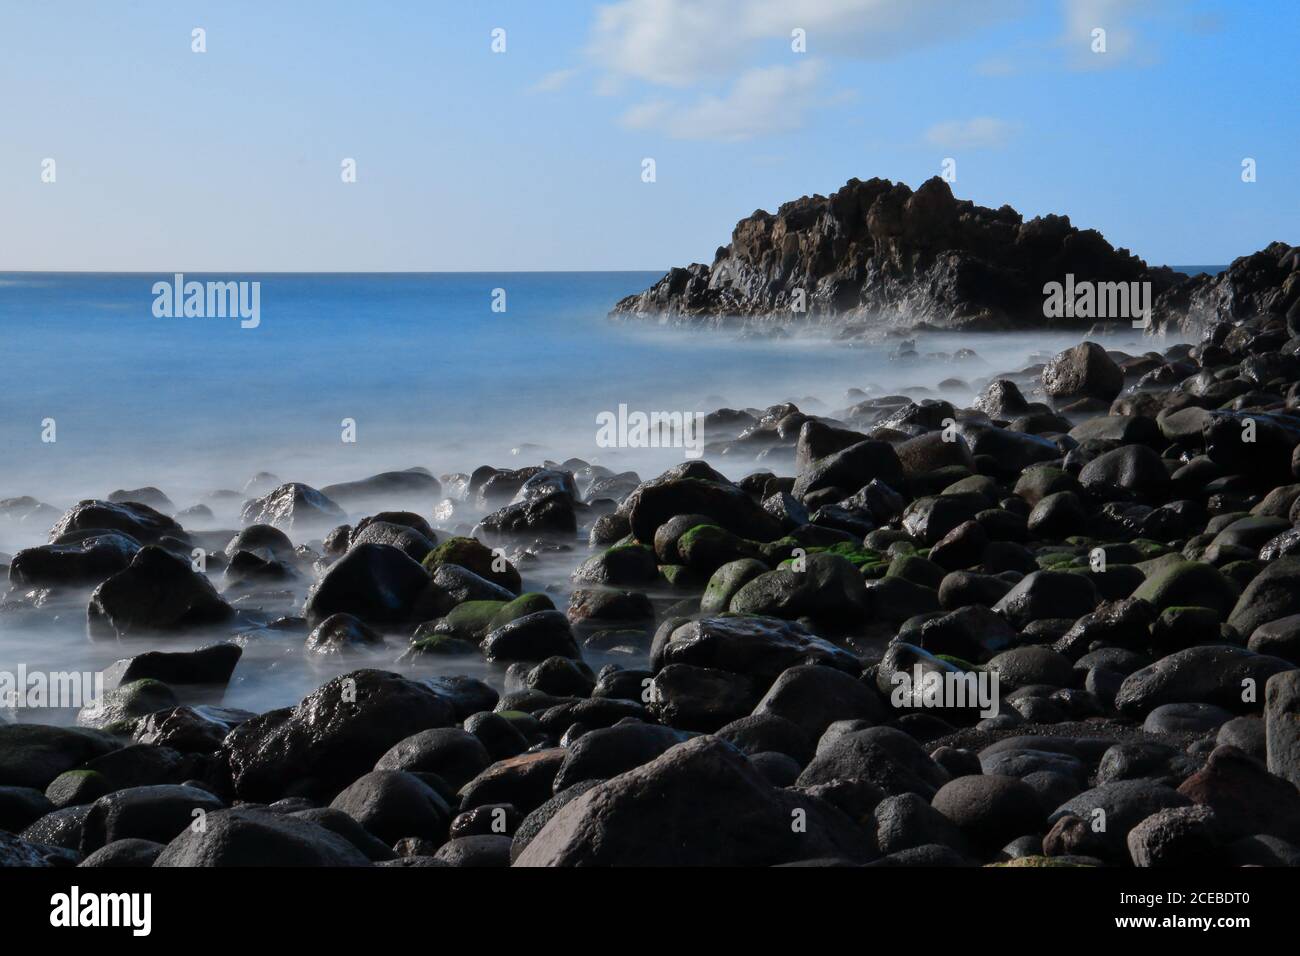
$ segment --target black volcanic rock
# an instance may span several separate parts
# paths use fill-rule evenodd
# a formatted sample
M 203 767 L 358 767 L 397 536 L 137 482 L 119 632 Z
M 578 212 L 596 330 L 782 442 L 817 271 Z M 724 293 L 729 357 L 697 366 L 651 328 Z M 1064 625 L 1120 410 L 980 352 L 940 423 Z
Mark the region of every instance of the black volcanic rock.
M 887 324 L 994 330 L 1046 325 L 1043 286 L 1074 274 L 1075 281 L 1150 282 L 1153 298 L 1173 288 L 1181 278 L 1168 268 L 1153 269 L 1124 249 L 1114 249 L 1097 231 L 1075 229 L 1067 217 L 1050 215 L 1026 221 L 1008 205 L 995 210 L 954 198 L 948 184 L 936 176 L 912 191 L 907 185 L 877 178 L 863 182 L 854 178 L 830 197 L 815 195 L 783 204 L 775 215 L 760 210 L 736 225 L 730 245 L 720 248 L 711 266 L 699 264 L 673 269 L 650 289 L 620 301 L 611 313 L 617 317 L 655 315 L 680 324 L 701 324 L 727 317 L 758 317 L 775 322 L 823 321 L 830 315 L 864 320 L 880 316 Z M 1076 319 L 1083 328 L 1093 319 Z

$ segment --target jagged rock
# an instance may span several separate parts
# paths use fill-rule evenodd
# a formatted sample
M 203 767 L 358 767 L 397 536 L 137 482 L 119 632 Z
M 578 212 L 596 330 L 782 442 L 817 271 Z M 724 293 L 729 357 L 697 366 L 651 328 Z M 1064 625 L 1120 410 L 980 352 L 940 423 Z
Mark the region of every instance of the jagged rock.
M 947 182 L 935 176 L 913 192 L 908 186 L 880 179 L 852 180 L 830 197 L 812 196 L 782 205 L 775 215 L 760 210 L 736 225 L 730 245 L 719 249 L 713 264 L 673 269 L 650 289 L 619 301 L 612 314 L 622 318 L 651 315 L 684 324 L 721 321 L 728 316 L 756 316 L 783 323 L 833 315 L 901 324 L 924 322 L 950 328 L 997 330 L 1045 325 L 1043 285 L 1072 273 L 1078 281 L 1151 281 L 1154 296 L 1175 285 L 1178 277 L 1169 269 L 1152 270 L 1123 250 L 1114 250 L 1097 232 L 1076 230 L 1065 217 L 1051 216 L 1025 221 L 1008 206 L 993 210 L 955 199 Z M 806 298 L 806 312 L 793 311 L 799 289 Z
M 347 518 L 341 507 L 325 494 L 307 485 L 295 482 L 281 485 L 261 497 L 248 501 L 241 510 L 241 520 L 244 525 L 265 524 L 287 531 L 306 532 L 327 530 L 343 522 Z

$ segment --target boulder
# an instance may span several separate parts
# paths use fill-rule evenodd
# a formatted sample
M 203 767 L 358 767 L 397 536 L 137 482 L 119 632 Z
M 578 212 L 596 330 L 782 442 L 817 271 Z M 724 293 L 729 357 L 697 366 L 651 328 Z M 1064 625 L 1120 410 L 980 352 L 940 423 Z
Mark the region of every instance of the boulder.
M 89 632 L 96 639 L 115 639 L 154 632 L 178 631 L 221 623 L 231 617 L 232 609 L 217 593 L 207 577 L 193 570 L 188 562 L 154 545 L 148 545 L 138 551 L 128 567 L 111 576 L 96 588 L 91 596 L 87 612 Z
M 622 865 L 641 866 L 724 865 L 767 865 L 821 857 L 843 857 L 863 862 L 873 856 L 869 840 L 847 816 L 815 797 L 772 787 L 737 750 L 717 738 L 703 737 L 681 743 L 649 763 L 597 785 L 558 810 L 515 860 L 518 866 Z
M 331 794 L 369 770 L 389 748 L 420 730 L 449 726 L 456 717 L 452 703 L 425 684 L 379 670 L 359 670 L 334 678 L 293 707 L 270 711 L 237 726 L 223 742 L 220 756 L 229 769 L 235 793 L 246 800 L 274 800 L 291 788 L 298 793 Z

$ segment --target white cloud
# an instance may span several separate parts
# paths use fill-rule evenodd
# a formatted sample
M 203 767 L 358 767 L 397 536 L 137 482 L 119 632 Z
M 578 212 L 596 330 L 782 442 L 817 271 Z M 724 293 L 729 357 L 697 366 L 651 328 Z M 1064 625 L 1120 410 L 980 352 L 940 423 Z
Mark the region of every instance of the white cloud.
M 962 120 L 952 120 L 938 123 L 928 129 L 923 138 L 930 145 L 949 150 L 994 149 L 1005 147 L 1020 129 L 1018 124 L 992 117 L 985 116 Z
M 794 66 L 781 65 L 747 70 L 722 95 L 706 94 L 685 105 L 661 98 L 654 98 L 632 107 L 620 118 L 623 125 L 633 129 L 656 130 L 678 139 L 741 141 L 761 135 L 786 132 L 800 128 L 808 111 L 818 105 L 817 89 L 822 70 L 821 62 L 810 59 Z
M 694 3 L 689 0 L 624 0 L 620 3 L 599 7 L 588 50 L 593 59 L 611 73 L 627 75 L 659 85 L 686 87 L 706 77 L 724 75 L 736 66 L 751 38 L 744 24 L 736 21 L 735 15 L 749 5 L 735 0 L 717 0 L 711 3 Z
M 1132 24 L 1133 17 L 1152 11 L 1152 4 L 1146 0 L 1064 0 L 1065 27 L 1062 41 L 1067 51 L 1067 61 L 1072 68 L 1084 70 L 1097 70 L 1115 67 L 1138 56 L 1153 57 L 1154 51 L 1139 36 Z M 1105 52 L 1094 52 L 1095 30 L 1104 30 Z
M 979 4 L 934 0 L 622 0 L 598 8 L 586 53 L 601 71 L 594 86 L 601 94 L 616 95 L 643 83 L 669 90 L 699 89 L 692 101 L 652 94 L 626 111 L 621 122 L 630 128 L 662 131 L 676 138 L 733 141 L 800 128 L 808 111 L 820 103 L 837 102 L 838 93 L 817 91 L 827 56 L 839 55 L 880 59 L 991 25 L 1024 7 L 1025 0 L 984 0 Z M 807 53 L 794 53 L 791 43 L 794 30 L 803 30 Z
M 547 74 L 541 78 L 529 89 L 533 92 L 540 93 L 554 92 L 564 88 L 580 71 L 575 68 L 557 70 Z

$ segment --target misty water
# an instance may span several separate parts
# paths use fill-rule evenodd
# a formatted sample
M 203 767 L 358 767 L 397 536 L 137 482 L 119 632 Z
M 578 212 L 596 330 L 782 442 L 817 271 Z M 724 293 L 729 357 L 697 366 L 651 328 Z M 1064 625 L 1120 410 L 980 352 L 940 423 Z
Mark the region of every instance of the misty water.
M 420 465 L 438 476 L 488 465 L 511 468 L 574 457 L 648 478 L 683 459 L 683 449 L 620 449 L 598 445 L 598 415 L 619 410 L 687 412 L 796 403 L 808 414 L 831 415 L 856 401 L 848 391 L 942 397 L 964 406 L 995 373 L 1017 370 L 1079 340 L 1078 333 L 977 334 L 917 333 L 914 357 L 897 358 L 898 339 L 850 345 L 821 336 L 746 341 L 727 331 L 687 332 L 648 323 L 609 322 L 609 306 L 660 277 L 647 273 L 186 276 L 260 282 L 260 323 L 245 329 L 238 318 L 156 317 L 152 287 L 169 274 L 0 274 L 0 334 L 5 345 L 0 392 L 0 499 L 30 495 L 61 512 L 80 499 L 107 497 L 113 490 L 158 486 L 180 510 L 202 502 L 215 512 L 211 521 L 184 521 L 186 529 L 221 543 L 238 529 L 241 492 L 255 473 L 317 486 Z M 333 675 L 365 664 L 392 668 L 401 642 L 371 658 L 308 659 L 300 634 L 232 624 L 219 632 L 114 642 L 87 639 L 84 593 L 63 594 L 38 612 L 0 613 L 0 670 L 109 670 L 114 662 L 149 649 L 184 650 L 238 634 L 245 654 L 221 703 L 256 711 L 292 704 Z M 568 575 L 588 552 L 576 538 L 572 549 L 523 568 L 525 588 L 549 591 L 560 609 L 567 603 Z M 0 519 L 0 553 L 46 542 L 52 520 L 15 522 Z M 418 673 L 469 673 L 500 686 L 503 671 L 472 658 L 424 658 Z M 789 465 L 706 454 L 710 463 L 734 479 L 761 468 L 789 474 Z M 308 580 L 258 609 L 268 619 L 300 611 Z M 1132 331 L 1105 343 L 1132 353 L 1162 346 Z M 439 531 L 463 532 L 479 515 L 462 504 L 449 526 L 424 513 Z M 589 655 L 589 664 L 641 662 L 624 654 Z M 355 422 L 355 442 L 342 441 L 345 418 Z M 952 358 L 962 348 L 976 356 Z

